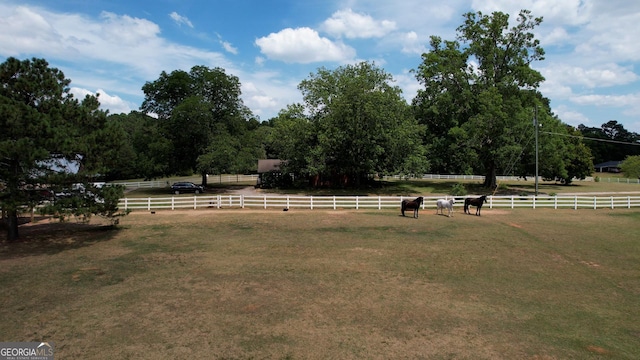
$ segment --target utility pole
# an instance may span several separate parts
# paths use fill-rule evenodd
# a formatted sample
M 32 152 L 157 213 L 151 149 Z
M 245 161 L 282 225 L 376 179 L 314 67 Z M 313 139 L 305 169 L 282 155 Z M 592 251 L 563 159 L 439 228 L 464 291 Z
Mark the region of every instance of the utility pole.
M 539 172 L 538 165 L 538 136 L 539 128 L 537 116 L 537 111 L 538 107 L 536 106 L 535 105 L 534 112 L 534 116 L 535 138 L 535 195 L 537 198 L 538 194 L 538 170 Z

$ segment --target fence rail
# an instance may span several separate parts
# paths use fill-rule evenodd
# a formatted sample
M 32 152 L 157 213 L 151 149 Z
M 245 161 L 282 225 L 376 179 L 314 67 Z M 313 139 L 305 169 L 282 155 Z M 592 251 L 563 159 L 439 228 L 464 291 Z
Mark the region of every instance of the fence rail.
M 263 209 L 274 208 L 333 209 L 382 209 L 399 208 L 402 199 L 411 199 L 415 197 L 383 196 L 315 196 L 276 195 L 248 195 L 234 194 L 232 195 L 207 195 L 135 198 L 122 198 L 119 203 L 119 208 L 126 210 L 163 210 L 218 208 L 259 208 Z M 631 208 L 640 207 L 640 195 L 628 196 L 597 196 L 573 195 L 569 196 L 488 196 L 485 208 L 529 208 L 534 209 L 539 208 L 568 209 Z M 435 209 L 435 203 L 440 197 L 424 197 L 423 209 Z M 456 197 L 456 207 L 462 207 L 463 199 Z

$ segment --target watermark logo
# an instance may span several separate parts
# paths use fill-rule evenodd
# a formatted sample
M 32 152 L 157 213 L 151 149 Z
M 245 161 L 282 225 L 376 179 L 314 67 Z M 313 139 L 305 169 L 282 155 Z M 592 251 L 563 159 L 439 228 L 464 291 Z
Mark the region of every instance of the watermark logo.
M 0 360 L 54 360 L 54 350 L 53 343 L 49 342 L 0 342 Z

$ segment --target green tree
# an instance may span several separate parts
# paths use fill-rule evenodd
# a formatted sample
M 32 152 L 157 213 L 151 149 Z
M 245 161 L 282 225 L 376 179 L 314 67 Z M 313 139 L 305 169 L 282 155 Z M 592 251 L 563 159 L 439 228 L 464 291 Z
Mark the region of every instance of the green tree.
M 272 130 L 268 134 L 267 142 L 273 158 L 278 158 L 287 161 L 280 166 L 284 173 L 292 173 L 297 174 L 302 178 L 318 174 L 319 162 L 315 161 L 313 156 L 315 147 L 317 149 L 317 134 L 314 123 L 312 123 L 304 111 L 304 105 L 300 104 L 293 104 L 284 109 L 279 112 L 278 116 L 270 121 Z
M 640 147 L 636 145 L 640 140 L 640 136 L 625 129 L 623 125 L 614 120 L 610 120 L 599 127 L 588 127 L 581 125 L 578 127 L 594 157 L 593 162 L 597 164 L 609 161 L 620 161 L 631 155 L 640 155 Z
M 568 147 L 567 151 L 565 153 L 566 158 L 565 161 L 567 172 L 567 176 L 563 180 L 564 183 L 568 185 L 572 182 L 574 178 L 582 180 L 594 173 L 594 167 L 590 150 L 582 141 L 580 137 L 581 134 L 579 130 L 567 125 L 568 132 L 571 137 L 566 143 Z
M 238 138 L 245 134 L 253 118 L 250 111 L 242 102 L 239 78 L 228 74 L 221 68 L 210 69 L 204 66 L 193 66 L 190 72 L 176 70 L 169 74 L 162 72 L 158 80 L 146 83 L 142 88 L 146 97 L 140 109 L 147 114 L 156 114 L 163 130 L 164 136 L 171 142 L 173 150 L 169 168 L 170 173 L 182 174 L 197 171 L 201 173 L 203 185 L 206 185 L 206 170 L 212 168 L 206 165 L 208 156 L 198 159 L 203 155 L 211 151 L 213 143 L 220 134 L 220 124 L 233 138 Z
M 547 102 L 538 112 L 537 117 L 539 126 L 538 175 L 546 180 L 564 179 L 568 177 L 565 154 L 569 151 L 567 139 L 564 135 L 567 135 L 567 126 L 560 121 L 556 116 L 550 116 L 550 110 Z M 524 149 L 523 155 L 515 173 L 519 175 L 528 175 L 535 174 L 535 129 L 532 125 L 530 131 L 525 132 L 528 139 L 527 145 Z
M 415 154 L 425 155 L 420 140 L 423 128 L 416 123 L 410 108 L 403 98 L 399 87 L 390 85 L 393 77 L 371 63 L 363 62 L 358 64 L 344 66 L 332 71 L 322 68 L 299 85 L 311 121 L 317 137 L 309 154 L 309 161 L 307 165 L 310 175 L 318 175 L 330 178 L 333 184 L 352 185 L 357 186 L 371 174 L 400 171 L 404 168 L 410 168 L 420 172 L 425 171 L 428 165 L 426 159 L 411 156 Z M 407 157 L 412 158 L 407 162 Z
M 117 153 L 118 133 L 113 127 L 107 126 L 106 112 L 99 110 L 99 103 L 96 97 L 88 96 L 80 102 L 69 93 L 69 81 L 60 70 L 50 67 L 44 59 L 21 60 L 10 58 L 0 65 L 0 161 L 0 204 L 8 216 L 8 241 L 14 241 L 19 237 L 17 218 L 18 212 L 26 205 L 34 205 L 29 196 L 30 191 L 41 188 L 57 191 L 69 187 L 74 183 L 86 183 L 98 174 L 104 174 L 111 164 L 110 157 Z M 72 206 L 48 206 L 49 210 L 65 213 L 77 212 L 79 207 L 88 207 L 103 199 L 94 197 L 83 203 L 77 203 Z M 89 213 L 98 214 L 118 209 L 106 209 L 105 206 L 92 208 Z M 61 171 L 71 164 L 78 164 L 78 173 Z M 43 201 L 51 199 L 39 198 Z
M 426 87 L 418 93 L 414 103 L 419 122 L 428 126 L 428 134 L 433 132 L 431 139 L 445 137 L 444 141 L 434 142 L 434 153 L 439 157 L 434 161 L 440 169 L 451 169 L 467 172 L 471 166 L 485 174 L 484 187 L 495 188 L 497 171 L 508 171 L 508 164 L 522 152 L 521 134 L 530 126 L 531 109 L 538 105 L 536 90 L 544 79 L 540 73 L 530 67 L 531 62 L 544 59 L 544 52 L 531 31 L 542 22 L 542 18 L 533 18 L 528 10 L 521 10 L 516 26 L 509 29 L 509 15 L 495 11 L 490 17 L 481 13 L 468 13 L 464 15 L 465 21 L 457 30 L 458 34 L 457 41 L 443 41 L 437 37 L 431 37 L 431 51 L 423 55 L 423 61 L 416 72 L 417 79 Z M 450 164 L 444 158 L 445 154 L 456 148 L 464 155 Z M 464 158 L 479 161 L 477 165 L 465 161 Z
M 159 120 L 137 111 L 133 111 L 128 114 L 109 115 L 109 122 L 121 128 L 125 132 L 122 136 L 123 142 L 121 150 L 116 159 L 117 160 L 107 175 L 109 179 L 128 179 L 141 177 L 147 180 L 170 175 L 170 163 L 173 152 L 173 147 L 160 125 Z
M 622 162 L 620 166 L 621 170 L 625 176 L 625 177 L 630 178 L 640 178 L 640 155 L 633 156 L 629 156 Z
M 473 114 L 472 72 L 468 68 L 468 54 L 460 50 L 459 43 L 452 41 L 443 41 L 440 37 L 432 36 L 430 44 L 431 50 L 423 55 L 423 62 L 416 72 L 416 77 L 424 86 L 413 100 L 413 105 L 416 117 L 420 123 L 426 126 L 424 141 L 428 148 L 432 171 L 436 173 L 447 173 L 472 174 L 478 161 L 475 151 L 468 146 L 470 135 L 461 127 Z
M 208 174 L 234 174 L 255 172 L 257 169 L 257 160 L 265 157 L 264 142 L 261 133 L 258 129 L 248 130 L 243 133 L 236 136 L 231 135 L 223 124 L 218 124 L 217 130 L 214 130 L 209 147 L 202 155 L 198 157 L 196 168 L 199 173 Z

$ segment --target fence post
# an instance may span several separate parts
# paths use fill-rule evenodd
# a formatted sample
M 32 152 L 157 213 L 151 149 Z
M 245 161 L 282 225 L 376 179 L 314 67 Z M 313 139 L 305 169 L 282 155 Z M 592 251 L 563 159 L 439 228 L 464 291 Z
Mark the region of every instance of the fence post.
M 217 207 L 219 210 L 221 206 L 221 202 L 222 200 L 221 195 L 218 195 L 217 198 Z
M 194 195 L 194 209 L 197 209 L 197 197 L 198 196 Z
M 123 199 L 125 200 L 124 204 L 125 210 L 126 211 L 128 207 L 128 198 Z
M 381 196 L 379 196 L 378 199 L 378 210 L 381 210 Z
M 175 198 L 176 197 L 172 196 L 171 201 L 171 209 L 174 210 L 175 210 Z
M 597 196 L 594 196 L 594 202 L 593 206 L 595 206 L 592 208 L 597 209 Z
M 264 195 L 264 201 L 263 199 L 264 203 L 263 201 L 264 207 L 264 209 L 267 209 L 267 197 L 268 196 Z
M 537 208 L 536 207 L 536 198 L 534 195 L 533 200 L 533 209 Z
M 628 199 L 628 208 L 631 208 L 631 196 L 628 196 L 627 201 Z
M 511 199 L 511 209 L 514 209 L 514 197 L 512 194 Z
M 615 197 L 611 196 L 611 209 L 614 209 L 614 198 Z
M 313 196 L 310 196 L 310 209 L 313 209 Z
M 359 208 L 359 196 L 356 196 L 356 210 L 360 209 Z
M 336 210 L 336 197 L 334 194 L 333 199 L 333 209 Z
M 148 209 L 150 212 L 151 208 L 151 198 L 149 197 L 147 201 L 148 203 Z
M 289 209 L 290 205 L 290 197 L 288 194 L 286 197 L 286 201 L 287 209 Z
M 554 209 L 557 209 L 557 196 L 558 195 L 554 196 Z
M 578 208 L 578 197 L 576 194 L 574 197 L 574 210 L 577 210 Z

